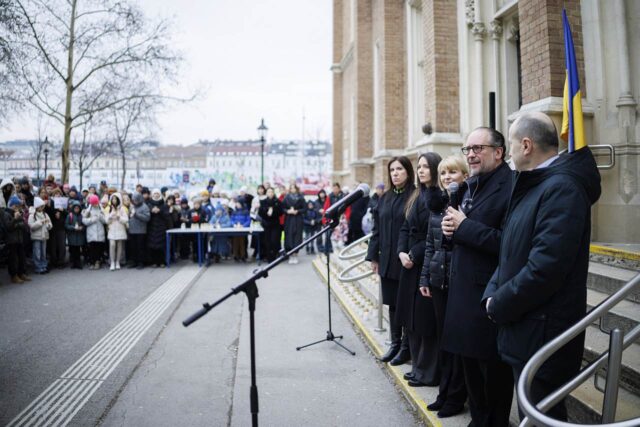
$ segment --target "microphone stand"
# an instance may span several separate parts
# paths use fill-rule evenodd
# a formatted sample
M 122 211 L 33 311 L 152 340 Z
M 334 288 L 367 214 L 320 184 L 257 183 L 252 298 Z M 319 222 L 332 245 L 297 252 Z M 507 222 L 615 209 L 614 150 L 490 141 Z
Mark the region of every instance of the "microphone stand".
M 252 417 L 252 426 L 257 427 L 259 410 L 258 399 L 258 391 L 256 381 L 255 331 L 255 327 L 254 314 L 256 305 L 255 302 L 259 295 L 256 280 L 268 277 L 268 272 L 323 234 L 325 232 L 335 226 L 334 220 L 330 220 L 321 230 L 301 243 L 297 246 L 287 252 L 283 250 L 280 252 L 280 256 L 266 266 L 254 270 L 254 274 L 239 285 L 233 288 L 225 295 L 218 300 L 211 304 L 204 302 L 203 307 L 182 322 L 185 327 L 187 327 L 205 315 L 211 310 L 232 296 L 242 292 L 247 296 L 250 319 L 250 348 L 251 370 L 250 403 L 250 409 Z M 342 336 L 335 338 L 331 332 L 332 342 L 336 338 L 342 338 Z M 346 349 L 343 345 L 337 342 L 336 343 Z M 327 337 L 328 341 L 331 327 Z

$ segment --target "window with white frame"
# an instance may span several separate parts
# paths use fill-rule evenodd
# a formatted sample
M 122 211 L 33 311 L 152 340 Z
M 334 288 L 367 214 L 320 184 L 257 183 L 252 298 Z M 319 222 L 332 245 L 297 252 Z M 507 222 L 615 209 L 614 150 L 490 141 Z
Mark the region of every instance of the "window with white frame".
M 422 138 L 422 129 L 425 119 L 425 94 L 424 71 L 424 52 L 423 19 L 421 5 L 421 1 L 417 0 L 406 0 L 407 41 L 408 87 L 407 105 L 408 109 L 408 128 L 409 146 L 415 145 Z

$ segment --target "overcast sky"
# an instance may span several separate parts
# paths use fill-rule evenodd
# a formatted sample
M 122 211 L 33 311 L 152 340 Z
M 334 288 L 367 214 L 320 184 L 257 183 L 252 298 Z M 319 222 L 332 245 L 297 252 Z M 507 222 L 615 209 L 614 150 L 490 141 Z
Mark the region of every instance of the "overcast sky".
M 329 139 L 331 135 L 331 78 L 332 8 L 330 0 L 192 0 L 186 1 L 164 0 L 140 0 L 140 4 L 151 17 L 173 17 L 176 46 L 183 51 L 186 60 L 181 83 L 186 90 L 200 87 L 205 89 L 205 95 L 197 102 L 184 106 L 180 105 L 158 118 L 160 128 L 157 132 L 158 139 L 165 144 L 190 144 L 200 139 L 257 139 L 257 128 L 263 116 L 269 129 L 268 140 L 299 139 L 303 136 L 303 111 L 306 118 L 304 122 L 304 137 Z M 36 136 L 34 121 L 26 119 L 13 121 L 8 128 L 0 129 L 0 141 L 12 139 L 30 139 Z M 62 139 L 62 126 L 49 126 L 49 135 L 58 133 L 57 139 Z

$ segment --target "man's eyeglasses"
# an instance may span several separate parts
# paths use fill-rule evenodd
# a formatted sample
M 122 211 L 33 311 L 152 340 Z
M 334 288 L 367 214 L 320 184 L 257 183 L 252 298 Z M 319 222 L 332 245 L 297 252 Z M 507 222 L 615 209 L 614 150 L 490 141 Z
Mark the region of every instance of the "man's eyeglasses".
M 483 151 L 484 148 L 487 147 L 499 148 L 499 146 L 493 145 L 475 145 L 471 146 L 466 146 L 461 148 L 461 151 L 465 156 L 469 154 L 470 151 L 473 151 L 474 154 L 478 154 Z

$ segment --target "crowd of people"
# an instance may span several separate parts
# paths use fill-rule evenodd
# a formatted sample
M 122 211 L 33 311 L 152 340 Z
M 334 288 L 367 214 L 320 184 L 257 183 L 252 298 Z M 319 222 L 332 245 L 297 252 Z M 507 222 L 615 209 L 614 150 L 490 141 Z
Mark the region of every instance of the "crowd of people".
M 388 305 L 391 334 L 390 348 L 379 360 L 397 366 L 411 361 L 412 369 L 403 376 L 411 387 L 439 387 L 437 398 L 427 406 L 443 419 L 461 413 L 468 402 L 472 420 L 470 427 L 508 426 L 514 388 L 527 361 L 543 345 L 578 321 L 586 314 L 586 283 L 590 234 L 590 209 L 600 196 L 600 178 L 594 158 L 588 148 L 559 156 L 557 130 L 549 117 L 541 113 L 527 113 L 520 116 L 511 126 L 509 136 L 511 166 L 505 162 L 506 146 L 504 135 L 492 128 L 480 127 L 469 134 L 462 149 L 462 156 L 454 155 L 442 159 L 435 153 L 420 155 L 416 165 L 417 173 L 408 157 L 395 157 L 388 162 L 389 187 L 380 198 L 373 212 L 374 224 L 367 255 L 374 271 L 380 276 L 383 303 Z M 581 366 L 584 338 L 584 333 L 574 339 L 546 362 L 533 379 L 530 398 L 536 403 L 576 375 Z M 566 407 L 563 400 L 546 413 L 554 418 L 567 421 Z
M 379 360 L 397 366 L 411 361 L 412 369 L 404 375 L 410 387 L 439 386 L 438 398 L 427 406 L 443 418 L 459 414 L 468 402 L 473 426 L 508 426 L 514 387 L 526 362 L 536 350 L 580 319 L 586 312 L 586 281 L 590 233 L 590 207 L 600 196 L 600 177 L 590 150 L 559 156 L 557 130 L 549 117 L 540 113 L 522 114 L 511 126 L 509 140 L 512 167 L 505 161 L 506 147 L 505 137 L 494 129 L 482 127 L 470 132 L 460 154 L 442 158 L 434 152 L 420 155 L 415 166 L 404 155 L 391 159 L 387 164 L 388 184 L 377 184 L 373 195 L 362 197 L 349 206 L 337 224 L 304 248 L 308 254 L 333 252 L 333 245 L 353 242 L 371 232 L 366 258 L 380 278 L 383 304 L 388 305 L 391 334 L 390 348 Z M 70 267 L 118 270 L 125 262 L 131 267 L 162 266 L 166 257 L 197 260 L 195 238 L 180 235 L 176 247 L 165 253 L 166 230 L 208 223 L 215 227 L 249 227 L 256 223 L 263 229 L 253 238 L 214 236 L 208 243 L 208 263 L 233 258 L 239 262 L 247 261 L 249 249 L 271 262 L 283 252 L 297 247 L 326 223 L 324 212 L 346 195 L 339 183 L 313 197 L 304 197 L 295 183 L 277 189 L 267 184 L 258 186 L 254 196 L 243 187 L 237 194 L 220 191 L 214 180 L 198 195 L 189 199 L 178 192 L 139 186 L 130 195 L 101 183 L 78 192 L 76 188 L 57 184 L 51 175 L 36 191 L 28 178 L 4 179 L 0 185 L 0 239 L 6 246 L 9 274 L 13 283 L 28 282 L 27 259 L 39 275 L 66 265 L 68 251 Z M 580 366 L 584 338 L 581 334 L 547 362 L 533 380 L 532 399 L 537 402 L 575 375 Z M 563 401 L 547 412 L 557 419 L 567 420 Z M 298 264 L 297 254 L 290 255 L 289 263 Z

